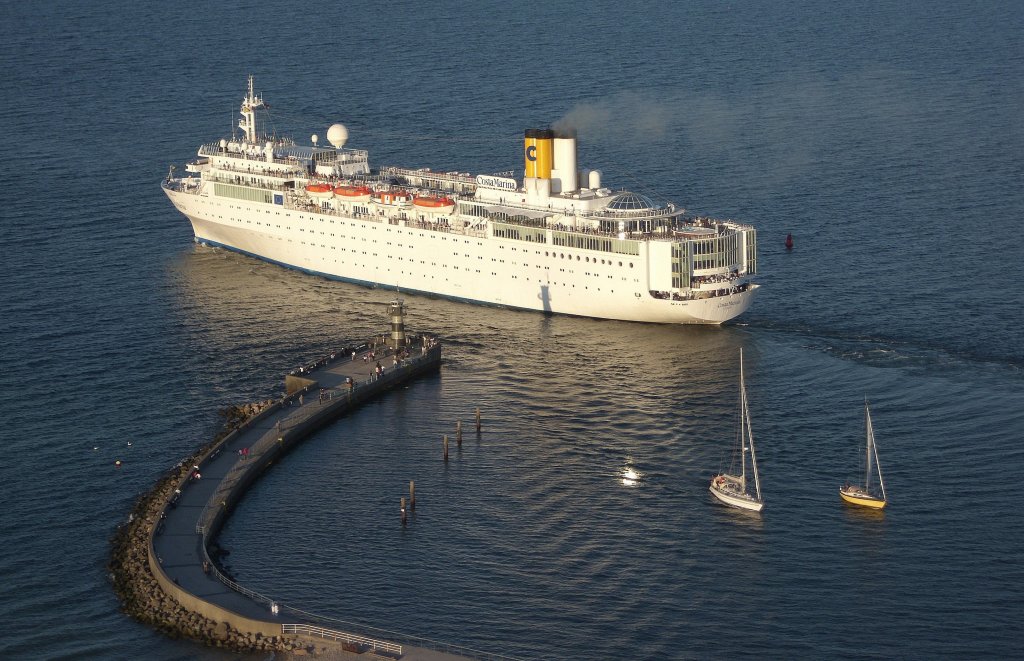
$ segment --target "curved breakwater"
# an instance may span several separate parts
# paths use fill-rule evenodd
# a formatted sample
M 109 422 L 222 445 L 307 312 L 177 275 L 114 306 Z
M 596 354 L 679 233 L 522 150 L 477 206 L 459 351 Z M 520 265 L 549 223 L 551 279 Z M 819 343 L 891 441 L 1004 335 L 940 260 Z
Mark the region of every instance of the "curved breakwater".
M 186 607 L 168 591 L 166 575 L 153 569 L 152 538 L 163 523 L 165 511 L 173 503 L 182 483 L 190 478 L 191 466 L 200 462 L 218 448 L 227 436 L 245 420 L 231 414 L 223 432 L 212 441 L 181 461 L 135 502 L 125 524 L 118 528 L 111 541 L 111 558 L 108 566 L 115 591 L 126 613 L 168 635 L 186 637 L 211 646 L 222 647 L 238 651 L 271 650 L 283 651 L 292 648 L 280 637 L 251 636 L 222 624 L 217 619 L 205 616 Z M 234 411 L 243 411 L 242 407 L 236 407 Z
M 343 350 L 285 377 L 287 394 L 279 401 L 267 401 L 228 409 L 224 432 L 166 473 L 151 490 L 137 500 L 126 522 L 114 535 L 109 566 L 114 587 L 126 613 L 170 635 L 187 637 L 208 645 L 239 651 L 289 651 L 307 646 L 300 637 L 312 633 L 306 623 L 281 620 L 280 604 L 235 584 L 219 570 L 207 549 L 235 506 L 259 475 L 299 442 L 342 415 L 408 379 L 439 369 L 442 346 L 432 338 L 422 337 L 417 345 L 398 355 L 377 343 Z M 351 652 L 368 651 L 394 657 L 403 656 L 402 646 L 354 634 L 316 629 L 317 638 L 332 639 Z M 381 366 L 375 351 L 394 361 L 391 367 Z M 376 366 L 367 376 L 366 368 Z

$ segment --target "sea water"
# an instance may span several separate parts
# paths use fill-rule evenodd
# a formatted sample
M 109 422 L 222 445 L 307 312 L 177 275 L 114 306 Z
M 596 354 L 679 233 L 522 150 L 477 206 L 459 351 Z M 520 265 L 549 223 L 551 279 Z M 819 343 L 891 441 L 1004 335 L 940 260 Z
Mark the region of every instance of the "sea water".
M 1024 599 L 1024 526 L 1015 504 L 1024 458 L 1024 350 L 1021 249 L 1024 73 L 1021 5 L 993 2 L 934 4 L 700 2 L 630 9 L 620 3 L 462 3 L 144 4 L 107 2 L 8 4 L 3 7 L 0 204 L 3 216 L 2 361 L 5 498 L 0 553 L 0 652 L 7 658 L 220 658 L 216 651 L 164 637 L 121 614 L 107 578 L 108 537 L 160 474 L 215 434 L 220 407 L 280 395 L 283 372 L 387 326 L 383 306 L 395 293 L 330 282 L 192 243 L 190 227 L 158 188 L 167 167 L 231 132 L 249 72 L 271 106 L 272 128 L 302 142 L 339 120 L 374 163 L 485 173 L 521 168 L 521 131 L 567 118 L 580 129 L 579 165 L 603 171 L 603 182 L 757 226 L 761 291 L 749 312 L 721 328 L 669 327 L 523 313 L 407 295 L 410 327 L 445 339 L 443 370 L 388 395 L 316 435 L 256 483 L 220 536 L 230 571 L 245 586 L 326 618 L 526 658 L 858 657 L 1019 656 Z M 739 349 L 744 348 L 748 391 L 766 509 L 761 517 L 716 505 L 706 490 L 710 477 L 728 464 L 734 443 Z M 859 475 L 865 396 L 871 405 L 890 506 L 877 514 L 842 505 L 837 487 Z M 406 527 L 399 525 L 398 502 L 415 479 L 418 507 Z M 461 420 L 467 433 L 444 464 L 440 440 Z M 479 437 L 470 424 L 477 406 L 484 419 Z

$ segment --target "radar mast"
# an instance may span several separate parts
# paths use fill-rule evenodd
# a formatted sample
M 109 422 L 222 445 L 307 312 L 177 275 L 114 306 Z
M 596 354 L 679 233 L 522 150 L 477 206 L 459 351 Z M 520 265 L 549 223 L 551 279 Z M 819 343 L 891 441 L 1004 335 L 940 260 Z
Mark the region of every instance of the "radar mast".
M 254 94 L 254 77 L 251 73 L 248 78 L 248 95 L 243 99 L 240 112 L 243 118 L 239 120 L 239 126 L 245 133 L 246 141 L 251 144 L 257 143 L 256 116 L 256 109 L 266 107 L 262 99 Z

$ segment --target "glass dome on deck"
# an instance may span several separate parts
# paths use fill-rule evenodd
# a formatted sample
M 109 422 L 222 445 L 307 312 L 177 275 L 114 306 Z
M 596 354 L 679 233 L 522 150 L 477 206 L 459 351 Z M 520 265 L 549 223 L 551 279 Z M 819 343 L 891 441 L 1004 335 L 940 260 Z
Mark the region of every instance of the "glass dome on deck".
M 641 194 L 625 192 L 614 197 L 607 206 L 607 210 L 621 212 L 651 210 L 657 208 L 654 202 L 649 198 Z

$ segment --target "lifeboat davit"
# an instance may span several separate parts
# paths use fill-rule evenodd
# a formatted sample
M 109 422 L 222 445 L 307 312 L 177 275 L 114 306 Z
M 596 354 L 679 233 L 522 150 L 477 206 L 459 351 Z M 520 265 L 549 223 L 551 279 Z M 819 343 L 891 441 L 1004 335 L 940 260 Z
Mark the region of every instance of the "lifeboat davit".
M 392 189 L 393 190 L 381 191 L 376 194 L 379 202 L 383 204 L 394 205 L 403 205 L 408 203 L 411 195 L 407 192 L 402 190 Z
M 371 190 L 365 186 L 338 186 L 333 189 L 333 194 L 340 199 L 351 201 L 369 201 L 371 194 Z
M 412 203 L 419 209 L 432 212 L 443 213 L 451 213 L 455 208 L 456 203 L 452 198 L 432 196 L 415 196 Z
M 328 184 L 309 184 L 304 187 L 306 191 L 311 197 L 326 198 L 333 196 L 333 187 Z

